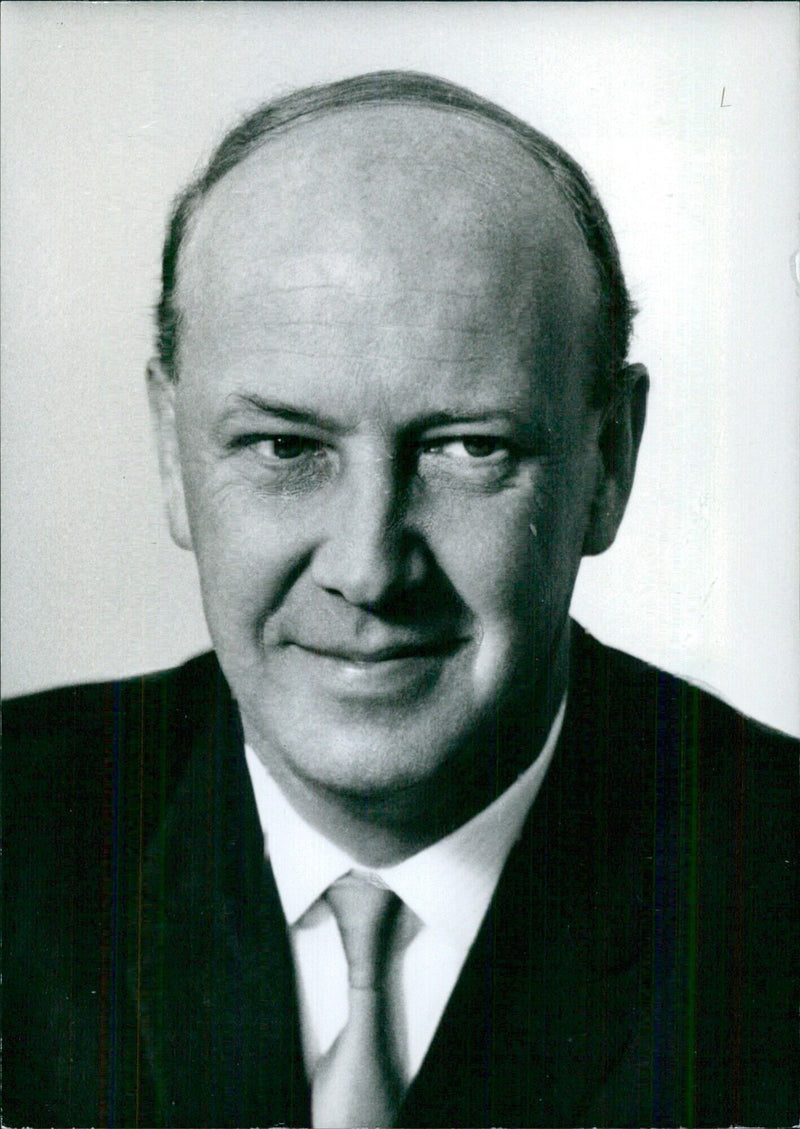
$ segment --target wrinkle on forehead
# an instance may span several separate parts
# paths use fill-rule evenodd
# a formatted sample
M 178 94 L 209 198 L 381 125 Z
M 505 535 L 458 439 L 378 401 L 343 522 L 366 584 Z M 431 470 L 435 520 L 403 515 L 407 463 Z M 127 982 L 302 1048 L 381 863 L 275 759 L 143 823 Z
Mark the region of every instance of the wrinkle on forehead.
M 429 318 L 454 332 L 489 332 L 470 311 L 492 304 L 505 312 L 498 334 L 512 328 L 528 341 L 546 334 L 556 351 L 571 355 L 596 324 L 597 287 L 594 266 L 572 212 L 548 174 L 513 138 L 490 124 L 438 108 L 385 105 L 352 107 L 297 126 L 268 140 L 213 188 L 193 218 L 181 256 L 177 299 L 185 325 L 205 310 L 259 309 L 266 323 L 290 322 L 293 309 L 307 325 L 324 315 L 333 325 L 344 306 L 367 305 L 380 292 L 383 321 L 424 328 Z

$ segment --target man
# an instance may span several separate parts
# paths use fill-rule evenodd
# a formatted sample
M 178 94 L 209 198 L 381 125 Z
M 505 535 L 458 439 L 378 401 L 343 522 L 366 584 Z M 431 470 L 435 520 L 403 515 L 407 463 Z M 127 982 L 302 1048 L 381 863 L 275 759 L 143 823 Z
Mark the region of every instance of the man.
M 645 412 L 647 373 L 625 360 L 632 312 L 608 222 L 581 170 L 552 143 L 500 109 L 443 81 L 384 73 L 298 93 L 261 109 L 226 137 L 204 174 L 179 200 L 165 246 L 158 354 L 148 373 L 171 536 L 195 554 L 214 653 L 164 675 L 37 696 L 6 709 L 5 1123 L 208 1125 L 570 1125 L 785 1124 L 797 1118 L 797 748 L 697 690 L 599 645 L 568 619 L 579 560 L 612 544 L 630 492 Z

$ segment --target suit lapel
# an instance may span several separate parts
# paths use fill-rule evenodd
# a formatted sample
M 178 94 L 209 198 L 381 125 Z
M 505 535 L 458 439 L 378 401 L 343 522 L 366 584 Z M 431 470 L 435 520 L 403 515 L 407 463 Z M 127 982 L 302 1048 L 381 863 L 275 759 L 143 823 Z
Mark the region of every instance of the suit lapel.
M 647 768 L 643 761 L 636 766 L 637 779 L 620 780 L 620 742 L 626 744 L 597 700 L 600 671 L 588 672 L 579 653 L 564 728 L 554 759 L 519 842 L 512 851 L 494 898 L 419 1075 L 408 1093 L 399 1124 L 415 1126 L 451 1124 L 576 1125 L 601 1120 L 606 1093 L 614 1092 L 616 1117 L 621 1117 L 620 1099 L 638 1109 L 637 1064 L 647 976 L 642 963 L 645 897 L 652 841 L 639 806 L 627 810 L 619 795 L 637 795 Z
M 284 920 L 271 871 L 264 858 L 263 840 L 245 761 L 238 715 L 221 675 L 217 675 L 210 714 L 193 725 L 193 746 L 186 770 L 160 833 L 149 851 L 143 879 L 141 969 L 137 973 L 143 1059 L 152 1072 L 155 1094 L 152 1124 L 199 1125 L 309 1124 L 308 1097 L 303 1067 L 293 969 Z

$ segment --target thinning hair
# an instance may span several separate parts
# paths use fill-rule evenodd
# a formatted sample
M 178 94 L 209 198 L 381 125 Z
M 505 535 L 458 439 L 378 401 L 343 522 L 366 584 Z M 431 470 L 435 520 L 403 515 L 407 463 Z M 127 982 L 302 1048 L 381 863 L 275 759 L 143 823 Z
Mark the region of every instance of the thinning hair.
M 635 310 L 624 279 L 617 245 L 604 209 L 593 186 L 579 165 L 560 146 L 503 108 L 461 87 L 436 77 L 405 71 L 386 71 L 362 75 L 329 84 L 307 87 L 261 105 L 227 133 L 201 174 L 175 199 L 163 248 L 161 293 L 156 312 L 158 357 L 167 377 L 177 381 L 181 313 L 176 298 L 180 252 L 192 219 L 205 196 L 227 174 L 271 137 L 296 125 L 350 107 L 388 103 L 443 108 L 457 114 L 485 121 L 513 136 L 540 167 L 545 167 L 574 216 L 594 265 L 599 295 L 597 338 L 594 344 L 597 365 L 592 398 L 601 403 L 614 395 L 627 355 Z

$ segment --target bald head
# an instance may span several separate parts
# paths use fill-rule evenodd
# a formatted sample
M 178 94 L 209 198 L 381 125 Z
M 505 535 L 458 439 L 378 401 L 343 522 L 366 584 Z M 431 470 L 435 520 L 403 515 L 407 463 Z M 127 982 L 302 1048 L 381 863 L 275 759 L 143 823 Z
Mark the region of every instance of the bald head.
M 402 348 L 410 355 L 418 355 L 430 338 L 428 330 L 483 323 L 505 327 L 502 346 L 537 368 L 542 379 L 557 380 L 567 369 L 585 374 L 587 386 L 596 369 L 594 347 L 600 294 L 594 265 L 572 213 L 546 170 L 534 164 L 515 138 L 474 117 L 459 118 L 446 108 L 378 103 L 345 108 L 268 138 L 211 189 L 185 229 L 175 301 L 184 318 L 178 365 L 191 357 L 192 345 L 226 365 L 229 342 L 246 319 L 287 327 L 307 299 L 307 288 L 324 289 L 324 314 L 311 322 L 352 317 L 354 342 L 368 334 L 361 356 Z M 376 296 L 380 291 L 382 336 L 374 336 Z M 309 348 L 308 320 L 301 331 Z M 538 347 L 523 356 L 533 339 Z M 453 363 L 461 355 L 454 344 Z
M 497 295 L 527 318 L 532 311 L 531 290 L 536 290 L 536 317 L 544 316 L 555 335 L 577 332 L 576 345 L 586 350 L 593 391 L 602 398 L 611 390 L 627 350 L 632 311 L 606 216 L 582 171 L 559 147 L 504 111 L 453 85 L 423 76 L 391 73 L 363 77 L 299 92 L 261 108 L 226 137 L 203 174 L 178 200 L 165 245 L 162 294 L 159 306 L 159 353 L 163 370 L 174 380 L 180 369 L 180 331 L 189 315 L 186 307 L 202 276 L 211 285 L 221 284 L 214 249 L 216 239 L 240 227 L 272 234 L 271 251 L 300 258 L 304 239 L 314 244 L 372 241 L 383 272 L 391 264 L 398 277 L 405 270 L 435 280 L 434 255 L 461 262 L 453 277 L 492 267 L 489 280 Z M 275 263 L 263 260 L 265 272 Z

